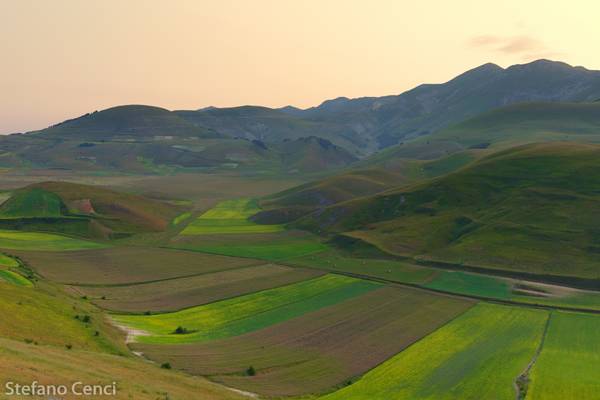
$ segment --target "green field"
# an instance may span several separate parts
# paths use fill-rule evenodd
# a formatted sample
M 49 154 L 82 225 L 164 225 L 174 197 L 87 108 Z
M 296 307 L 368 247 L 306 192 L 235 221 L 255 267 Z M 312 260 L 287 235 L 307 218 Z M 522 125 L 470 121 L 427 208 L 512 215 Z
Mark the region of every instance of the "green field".
M 27 250 L 52 251 L 95 249 L 106 247 L 106 245 L 94 242 L 66 237 L 59 235 L 46 233 L 24 232 L 0 230 L 0 248 L 6 249 Z
M 548 313 L 542 311 L 485 304 L 479 304 L 447 325 L 439 329 L 367 374 L 357 382 L 322 398 L 329 400 L 377 399 L 405 399 L 409 400 L 428 399 L 494 400 L 499 399 L 513 400 L 516 396 L 514 381 L 526 367 L 534 355 L 541 339 Z
M 19 265 L 18 261 L 13 258 L 1 253 L 0 254 L 0 267 L 10 268 L 14 268 L 19 267 Z
M 173 219 L 171 224 L 173 225 L 177 225 L 191 217 L 191 213 L 190 212 L 186 212 L 177 216 Z
M 293 257 L 297 257 L 320 252 L 327 249 L 327 246 L 317 241 L 311 240 L 291 240 L 272 243 L 248 244 L 228 244 L 200 246 L 177 246 L 177 248 L 191 249 L 197 251 L 228 256 L 254 258 L 274 261 L 285 260 Z
M 264 233 L 282 231 L 283 227 L 279 225 L 259 225 L 247 219 L 261 210 L 256 201 L 248 198 L 242 198 L 238 199 L 223 201 L 194 220 L 180 234 L 188 235 L 224 234 L 239 233 Z
M 144 343 L 188 343 L 235 336 L 260 329 L 348 299 L 381 287 L 379 284 L 336 275 L 328 275 L 321 277 L 273 289 L 267 290 L 206 305 L 166 314 L 136 316 L 130 315 L 114 315 L 113 317 L 118 323 L 147 332 L 149 336 L 139 336 L 138 341 Z M 173 333 L 179 326 L 186 329 L 191 333 L 183 334 Z
M 436 278 L 423 286 L 425 287 L 454 293 L 492 298 L 497 299 L 509 299 L 511 294 L 511 287 L 508 281 L 503 279 L 491 276 L 467 273 L 456 271 L 440 271 Z
M 27 279 L 21 275 L 15 272 L 6 270 L 0 270 L 0 279 L 12 284 L 16 285 L 30 287 L 34 285 Z
M 440 271 L 433 280 L 423 285 L 424 287 L 453 293 L 503 300 L 509 300 L 529 304 L 535 304 L 553 306 L 600 310 L 600 292 L 576 290 L 565 287 L 539 284 L 532 282 L 525 282 L 488 275 L 469 273 L 457 271 Z M 525 289 L 530 292 L 522 291 Z
M 330 271 L 343 272 L 370 276 L 405 283 L 422 284 L 426 282 L 439 272 L 435 269 L 413 265 L 406 262 L 394 260 L 371 259 L 355 258 L 339 254 L 334 251 L 329 251 L 293 258 L 287 259 L 286 263 L 302 266 L 307 266 L 314 267 Z
M 526 400 L 561 400 L 565 399 L 592 400 L 600 399 L 600 316 L 558 312 L 553 312 L 542 350 L 529 376 L 530 380 Z

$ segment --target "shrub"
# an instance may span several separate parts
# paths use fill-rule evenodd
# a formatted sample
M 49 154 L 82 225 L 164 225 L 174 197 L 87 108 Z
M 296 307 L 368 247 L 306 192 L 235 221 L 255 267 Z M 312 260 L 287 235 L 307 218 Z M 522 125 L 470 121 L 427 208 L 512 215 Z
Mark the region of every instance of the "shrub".
M 172 368 L 170 364 L 171 363 L 166 362 L 164 363 L 162 363 L 161 366 L 162 369 L 170 369 Z
M 246 374 L 249 376 L 254 376 L 256 375 L 256 371 L 253 366 L 251 366 L 246 370 Z
M 184 328 L 185 327 L 178 326 L 173 333 L 176 334 L 187 334 L 189 332 L 188 329 Z

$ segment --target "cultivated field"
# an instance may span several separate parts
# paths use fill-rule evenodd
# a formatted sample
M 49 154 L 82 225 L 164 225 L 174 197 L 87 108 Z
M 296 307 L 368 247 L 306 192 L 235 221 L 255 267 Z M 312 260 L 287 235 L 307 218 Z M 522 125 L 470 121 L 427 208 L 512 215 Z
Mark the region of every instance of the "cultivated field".
M 548 315 L 545 311 L 490 305 L 481 303 L 370 372 L 354 384 L 324 397 L 328 400 L 377 399 L 405 399 L 409 400 L 426 399 L 469 399 L 512 400 L 516 397 L 515 379 L 526 367 L 535 354 L 541 340 Z
M 440 271 L 432 281 L 424 285 L 426 287 L 455 293 L 501 299 L 509 299 L 511 295 L 511 286 L 508 280 L 491 276 L 476 274 L 471 274 L 458 271 Z
M 288 259 L 285 263 L 303 266 L 308 266 L 336 272 L 345 272 L 370 276 L 404 283 L 423 284 L 432 279 L 439 271 L 430 268 L 417 266 L 404 261 L 391 260 L 356 258 L 339 254 L 334 250 L 325 252 Z
M 155 281 L 180 277 L 197 275 L 237 268 L 256 263 L 256 261 L 169 249 L 141 247 L 111 247 L 113 248 L 72 252 L 13 251 L 18 255 L 39 274 L 52 281 L 73 284 L 84 284 L 105 285 Z
M 336 275 L 328 275 L 293 284 L 180 311 L 166 314 L 134 316 L 122 315 L 114 315 L 113 319 L 119 323 L 148 333 L 148 335 L 137 337 L 138 341 L 144 343 L 191 343 L 235 336 L 261 329 L 343 301 L 381 287 L 379 284 Z M 178 327 L 185 328 L 185 332 L 176 332 Z
M 464 300 L 435 295 L 419 290 L 394 287 L 384 287 L 261 330 L 237 337 L 203 343 L 164 346 L 134 343 L 132 347 L 158 362 L 168 361 L 176 368 L 200 375 L 209 375 L 212 379 L 227 385 L 270 396 L 296 395 L 326 391 L 349 380 L 391 357 L 412 343 L 470 307 L 472 303 Z M 245 372 L 249 365 L 256 369 L 256 376 L 248 376 Z
M 170 247 L 214 254 L 261 259 L 272 261 L 280 261 L 320 252 L 329 248 L 318 237 L 304 232 L 294 231 L 284 231 L 276 233 L 241 234 L 194 236 L 183 235 L 176 238 L 170 243 Z
M 284 228 L 279 225 L 259 225 L 247 219 L 261 210 L 255 200 L 244 197 L 239 199 L 222 201 L 211 209 L 204 213 L 188 225 L 180 234 L 185 235 L 227 234 L 233 233 L 264 233 L 280 231 Z
M 600 310 L 600 292 L 582 290 L 566 287 L 500 277 L 490 275 L 448 270 L 411 264 L 407 261 L 360 258 L 352 258 L 332 250 L 317 254 L 287 259 L 286 264 L 305 266 L 324 270 L 356 274 L 379 278 L 401 283 L 415 284 L 423 287 L 456 294 L 502 300 L 508 300 L 528 304 L 533 304 L 595 310 Z
M 69 251 L 76 250 L 95 249 L 107 247 L 107 245 L 84 240 L 76 239 L 64 236 L 54 234 L 14 231 L 0 230 L 0 248 L 4 249 L 19 250 L 59 251 Z
M 98 287 L 94 286 L 82 286 L 74 287 L 77 291 L 88 296 L 93 302 L 103 308 L 114 311 L 140 313 L 148 311 L 156 312 L 175 311 L 185 308 L 204 304 L 292 283 L 316 277 L 325 273 L 320 271 L 267 264 L 233 269 L 184 278 L 177 278 L 142 284 Z
M 553 312 L 542 350 L 530 374 L 530 382 L 526 396 L 526 400 L 560 400 L 567 399 L 590 400 L 600 399 L 600 316 L 570 313 Z

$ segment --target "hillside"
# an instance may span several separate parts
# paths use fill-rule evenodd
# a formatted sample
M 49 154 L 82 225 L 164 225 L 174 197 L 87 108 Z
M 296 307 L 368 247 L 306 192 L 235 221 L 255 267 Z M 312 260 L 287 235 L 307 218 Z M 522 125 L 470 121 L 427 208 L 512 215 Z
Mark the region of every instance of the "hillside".
M 151 139 L 155 136 L 169 136 L 202 137 L 207 138 L 220 136 L 215 132 L 194 124 L 168 110 L 157 107 L 142 105 L 126 105 L 89 113 L 77 118 L 65 121 L 38 132 L 46 135 L 68 139 L 74 137 L 81 139 L 124 139 L 133 137 Z
M 357 160 L 356 156 L 344 147 L 339 146 L 324 138 L 314 136 L 310 126 L 297 132 L 306 136 L 288 138 L 283 133 L 280 138 L 269 137 L 269 142 L 246 135 L 230 135 L 228 130 L 224 135 L 200 126 L 181 117 L 176 113 L 150 106 L 123 106 L 94 113 L 56 125 L 47 129 L 26 134 L 17 134 L 0 137 L 0 167 L 11 168 L 29 168 L 75 170 L 80 172 L 166 174 L 182 171 L 224 171 L 239 170 L 246 174 L 259 173 L 303 173 L 322 172 L 343 167 Z
M 139 232 L 164 231 L 175 216 L 184 211 L 182 207 L 136 195 L 122 193 L 98 187 L 64 182 L 45 182 L 27 186 L 14 192 L 0 207 L 0 228 L 30 231 L 46 231 L 66 233 L 77 236 L 102 238 L 117 237 Z
M 337 203 L 349 200 L 354 198 L 377 193 L 398 184 L 404 180 L 401 175 L 381 170 L 362 170 L 353 171 L 311 182 L 265 197 L 259 203 L 264 210 L 253 216 L 253 220 L 262 223 L 285 223 L 290 222 L 317 210 L 322 209 Z
M 349 129 L 361 132 L 376 142 L 378 148 L 385 148 L 403 141 L 430 134 L 446 127 L 495 108 L 523 102 L 570 102 L 593 101 L 600 98 L 600 71 L 591 71 L 581 67 L 573 67 L 564 63 L 545 60 L 539 60 L 531 63 L 503 68 L 493 64 L 486 64 L 466 72 L 443 84 L 425 84 L 396 96 L 370 97 L 353 99 L 341 98 L 327 101 L 317 107 L 306 110 L 300 114 L 303 118 L 325 122 L 341 122 Z
M 441 139 L 456 136 L 456 129 L 466 129 L 475 125 L 454 128 L 436 140 L 436 147 L 425 142 L 434 139 L 439 131 L 493 109 L 526 102 L 590 102 L 600 99 L 600 71 L 593 71 L 559 62 L 540 60 L 531 63 L 503 68 L 493 64 L 486 64 L 466 72 L 445 83 L 421 85 L 398 95 L 349 99 L 343 97 L 323 102 L 320 106 L 303 110 L 290 106 L 277 109 L 255 106 L 170 111 L 162 108 L 139 105 L 118 106 L 65 121 L 43 130 L 0 138 L 0 166 L 25 166 L 92 170 L 119 169 L 135 172 L 154 172 L 162 168 L 224 168 L 236 162 L 229 159 L 210 157 L 211 151 L 204 152 L 215 140 L 230 144 L 237 138 L 251 142 L 256 140 L 277 147 L 283 143 L 313 136 L 325 139 L 360 158 L 397 144 L 418 140 L 416 145 L 398 147 L 386 156 L 432 159 L 441 157 L 465 147 L 461 141 Z M 468 141 L 467 146 L 487 143 Z M 248 167 L 255 166 L 261 162 L 249 162 Z
M 417 258 L 423 261 L 434 261 L 474 267 L 538 275 L 550 280 L 578 278 L 600 282 L 600 252 L 597 242 L 600 204 L 600 146 L 568 143 L 548 143 L 527 145 L 495 153 L 453 173 L 428 181 L 337 204 L 298 220 L 295 226 L 318 232 L 332 234 L 341 234 L 366 241 L 389 253 Z
M 285 111 L 257 106 L 242 106 L 229 108 L 211 108 L 194 111 L 175 111 L 175 114 L 195 124 L 209 128 L 227 137 L 236 138 L 236 137 L 276 144 L 286 141 L 315 136 L 325 139 L 345 148 L 356 155 L 365 155 L 364 147 L 368 145 L 368 138 L 358 132 L 349 130 L 337 121 L 315 121 L 297 116 Z
M 438 158 L 440 154 L 446 154 L 464 150 L 500 149 L 527 143 L 553 141 L 569 141 L 587 143 L 600 143 L 600 102 L 590 103 L 523 103 L 499 108 L 482 114 L 432 134 L 424 138 L 393 147 L 372 159 L 381 161 L 393 159 L 398 157 L 424 159 Z

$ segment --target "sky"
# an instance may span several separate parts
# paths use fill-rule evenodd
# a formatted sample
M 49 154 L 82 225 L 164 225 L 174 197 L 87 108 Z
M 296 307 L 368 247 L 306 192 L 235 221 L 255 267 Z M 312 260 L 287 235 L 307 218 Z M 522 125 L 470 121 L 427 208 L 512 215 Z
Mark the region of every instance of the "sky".
M 172 109 L 195 109 L 211 105 L 224 107 L 248 104 L 275 107 L 290 105 L 306 108 L 338 96 L 355 97 L 398 94 L 422 83 L 442 83 L 467 70 L 490 61 L 505 67 L 544 58 L 600 70 L 600 53 L 598 49 L 600 3 L 596 0 L 476 0 L 363 0 L 163 0 L 0 0 L 0 133 L 22 132 L 37 129 L 92 111 L 123 104 L 149 104 Z

